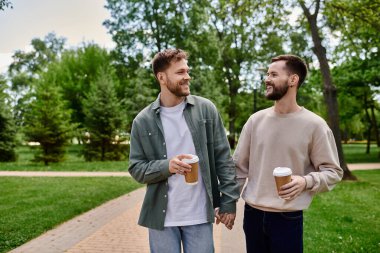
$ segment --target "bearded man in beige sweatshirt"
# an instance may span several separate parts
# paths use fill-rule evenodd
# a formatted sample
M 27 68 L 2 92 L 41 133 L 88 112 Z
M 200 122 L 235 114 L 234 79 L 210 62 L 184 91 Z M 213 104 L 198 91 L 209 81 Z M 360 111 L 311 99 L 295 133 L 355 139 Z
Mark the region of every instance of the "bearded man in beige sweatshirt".
M 343 171 L 340 167 L 335 141 L 331 130 L 323 119 L 305 108 L 298 105 L 296 99 L 297 92 L 307 75 L 307 67 L 304 61 L 296 55 L 282 55 L 272 59 L 268 69 L 265 81 L 266 87 L 266 98 L 275 101 L 274 106 L 260 111 L 252 115 L 245 124 L 240 136 L 238 144 L 233 157 L 237 170 L 237 177 L 241 192 L 245 183 L 247 183 L 241 195 L 245 202 L 244 219 L 243 226 L 246 238 L 247 252 L 294 253 L 303 252 L 303 210 L 308 208 L 313 196 L 317 193 L 331 190 L 341 179 L 343 175 Z M 291 182 L 284 185 L 278 193 L 272 172 L 275 167 L 290 167 L 293 173 Z

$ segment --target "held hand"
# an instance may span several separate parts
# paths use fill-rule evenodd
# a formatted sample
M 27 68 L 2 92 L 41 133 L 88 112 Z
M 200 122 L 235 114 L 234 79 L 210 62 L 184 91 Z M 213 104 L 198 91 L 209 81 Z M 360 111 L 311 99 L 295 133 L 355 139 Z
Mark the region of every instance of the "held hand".
M 236 217 L 236 213 L 224 213 L 220 214 L 221 221 L 224 225 L 225 223 L 226 228 L 230 230 L 232 229 L 234 225 L 234 221 Z
M 216 224 L 218 225 L 221 221 L 230 231 L 233 228 L 234 222 L 236 215 L 235 213 L 219 213 L 219 208 L 216 208 L 215 211 Z
M 191 171 L 191 165 L 188 164 L 181 161 L 182 159 L 187 158 L 191 158 L 193 157 L 185 154 L 181 154 L 183 155 L 178 155 L 172 158 L 169 162 L 169 170 L 172 174 L 176 174 L 185 175 L 186 173 Z
M 305 178 L 300 176 L 294 175 L 292 175 L 292 180 L 290 183 L 286 184 L 281 187 L 281 191 L 279 192 L 279 196 L 284 199 L 287 200 L 292 200 L 294 199 L 302 193 L 306 188 L 306 182 Z

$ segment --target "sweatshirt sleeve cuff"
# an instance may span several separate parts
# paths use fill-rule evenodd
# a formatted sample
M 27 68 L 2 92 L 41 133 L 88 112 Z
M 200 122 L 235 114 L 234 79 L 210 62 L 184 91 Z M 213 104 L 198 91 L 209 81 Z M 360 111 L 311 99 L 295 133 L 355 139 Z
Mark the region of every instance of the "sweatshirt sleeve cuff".
M 308 189 L 308 190 L 313 188 L 314 184 L 314 180 L 312 176 L 308 175 L 304 176 L 304 177 L 306 180 L 306 189 Z

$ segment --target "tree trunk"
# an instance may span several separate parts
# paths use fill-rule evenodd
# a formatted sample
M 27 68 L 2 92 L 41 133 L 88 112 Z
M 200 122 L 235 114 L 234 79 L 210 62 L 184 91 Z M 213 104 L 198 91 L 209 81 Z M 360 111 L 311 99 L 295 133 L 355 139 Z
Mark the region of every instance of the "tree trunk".
M 365 108 L 365 112 L 368 124 L 367 141 L 366 150 L 366 154 L 369 154 L 370 152 L 371 133 L 372 127 L 372 122 L 370 116 L 368 112 L 368 105 L 367 96 L 365 93 L 364 102 Z
M 102 139 L 101 150 L 101 161 L 105 161 L 105 156 L 106 146 L 105 148 L 106 144 L 106 140 Z
M 364 153 L 369 154 L 370 154 L 370 148 L 371 140 L 371 136 L 372 124 L 370 124 L 369 128 L 368 126 L 367 139 L 366 152 Z
M 236 137 L 235 123 L 236 115 L 236 101 L 237 91 L 233 82 L 232 80 L 229 86 L 229 92 L 230 102 L 228 110 L 229 120 L 229 134 L 228 139 L 230 146 L 231 150 L 232 149 L 235 147 Z
M 347 144 L 348 142 L 348 132 L 349 132 L 346 126 L 345 128 L 344 132 L 344 136 L 343 140 L 344 138 L 344 143 Z
M 313 42 L 314 46 L 313 50 L 318 59 L 320 65 L 320 69 L 324 85 L 324 97 L 327 107 L 328 119 L 327 121 L 334 135 L 339 157 L 340 165 L 344 172 L 343 179 L 356 180 L 356 178 L 350 171 L 345 161 L 341 140 L 341 135 L 339 125 L 339 115 L 337 97 L 337 92 L 336 88 L 333 84 L 330 69 L 327 58 L 326 51 L 322 44 L 322 39 L 319 34 L 319 29 L 317 25 L 317 17 L 319 9 L 320 0 L 316 0 L 316 9 L 314 14 L 311 14 L 309 10 L 305 5 L 303 1 L 299 1 L 300 4 L 308 21 L 310 28 Z
M 375 135 L 377 144 L 377 147 L 380 147 L 380 139 L 378 126 L 376 118 L 374 111 L 374 102 L 373 100 L 370 107 L 371 107 L 372 126 L 373 125 L 375 131 Z

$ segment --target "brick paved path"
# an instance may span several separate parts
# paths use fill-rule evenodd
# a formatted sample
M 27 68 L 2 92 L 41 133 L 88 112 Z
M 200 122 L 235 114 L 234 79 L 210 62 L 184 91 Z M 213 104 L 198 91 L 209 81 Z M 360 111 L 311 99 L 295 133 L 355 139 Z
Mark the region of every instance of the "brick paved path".
M 145 188 L 141 188 L 135 191 L 108 202 L 61 225 L 54 229 L 49 231 L 33 240 L 11 251 L 13 253 L 53 253 L 57 252 L 80 253 L 107 253 L 111 252 L 130 253 L 145 253 L 149 252 L 148 237 L 147 229 L 137 225 L 137 221 L 141 206 L 143 197 L 145 193 Z M 242 201 L 239 201 L 238 214 L 234 229 L 230 231 L 225 228 L 224 225 L 214 225 L 214 237 L 216 253 L 244 252 L 244 247 L 245 243 L 242 228 Z
M 143 197 L 145 193 L 145 187 L 108 202 L 92 210 L 64 223 L 56 228 L 11 251 L 13 253 L 58 253 L 62 252 L 75 253 L 96 253 L 100 252 L 141 253 L 149 252 L 147 229 L 137 225 L 137 221 L 140 210 Z M 245 252 L 245 243 L 244 234 L 242 229 L 243 207 L 243 201 L 239 199 L 237 211 L 237 216 L 233 230 L 228 230 L 222 225 L 214 226 L 214 233 L 215 249 L 216 253 L 236 253 Z M 84 172 L 18 172 L 0 171 L 0 176 L 129 176 L 129 173 L 122 173 L 118 172 L 114 173 Z M 361 164 L 349 165 L 350 170 L 380 168 L 380 163 L 376 164 Z

